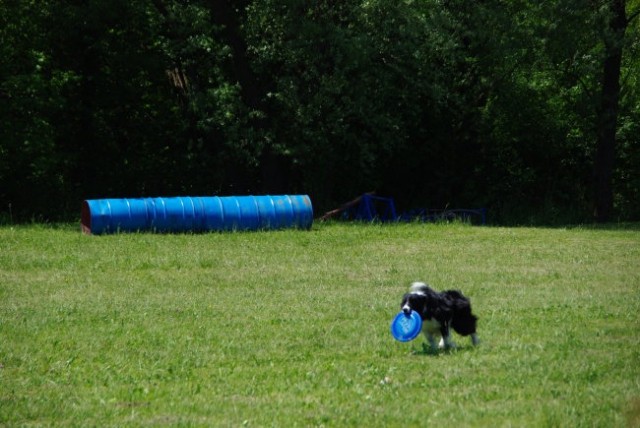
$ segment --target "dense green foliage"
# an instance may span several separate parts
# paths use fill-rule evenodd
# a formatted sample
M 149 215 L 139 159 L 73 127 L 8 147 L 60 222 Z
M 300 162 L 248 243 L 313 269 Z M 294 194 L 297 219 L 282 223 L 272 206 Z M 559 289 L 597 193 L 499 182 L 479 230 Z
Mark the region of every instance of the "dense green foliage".
M 85 1 L 13 0 L 0 2 L 0 217 L 13 219 L 77 217 L 82 198 L 188 194 L 309 193 L 319 213 L 371 189 L 395 198 L 402 209 L 485 206 L 494 222 L 590 220 L 595 206 L 599 220 L 640 219 L 640 73 L 640 3 L 636 0 L 572 0 L 560 2 L 527 1 L 409 0 L 400 1 L 210 0 Z

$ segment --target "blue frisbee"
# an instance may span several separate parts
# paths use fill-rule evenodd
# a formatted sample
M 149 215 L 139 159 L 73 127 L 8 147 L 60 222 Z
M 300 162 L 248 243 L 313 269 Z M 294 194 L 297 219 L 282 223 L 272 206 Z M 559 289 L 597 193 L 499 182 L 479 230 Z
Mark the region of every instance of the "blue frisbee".
M 403 311 L 398 313 L 393 320 L 390 327 L 393 337 L 400 342 L 406 342 L 415 339 L 419 334 L 422 328 L 422 320 L 419 314 L 415 311 L 411 311 L 407 316 Z

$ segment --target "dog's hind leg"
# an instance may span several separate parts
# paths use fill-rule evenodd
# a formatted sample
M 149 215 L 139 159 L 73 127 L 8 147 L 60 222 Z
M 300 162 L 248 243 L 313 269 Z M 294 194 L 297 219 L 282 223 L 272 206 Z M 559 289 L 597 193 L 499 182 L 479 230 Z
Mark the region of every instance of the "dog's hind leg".
M 456 347 L 456 345 L 452 340 L 450 330 L 448 324 L 444 324 L 441 328 L 441 332 L 442 336 L 441 346 L 444 345 L 444 349 L 452 349 Z
M 443 336 L 442 341 L 442 345 L 440 346 L 444 345 L 444 349 L 455 349 L 457 345 L 456 344 L 452 339 L 450 334 L 446 336 Z
M 474 334 L 471 334 L 471 339 L 473 346 L 478 346 L 480 343 L 480 341 L 476 333 L 472 333 Z

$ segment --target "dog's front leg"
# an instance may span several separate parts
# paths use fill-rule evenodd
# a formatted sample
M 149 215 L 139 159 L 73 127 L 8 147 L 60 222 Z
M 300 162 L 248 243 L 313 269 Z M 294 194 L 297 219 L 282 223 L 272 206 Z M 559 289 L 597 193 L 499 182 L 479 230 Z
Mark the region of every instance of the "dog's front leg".
M 437 351 L 438 347 L 437 345 L 434 337 L 433 334 L 427 331 L 423 331 L 423 333 L 428 342 L 430 346 L 432 351 Z

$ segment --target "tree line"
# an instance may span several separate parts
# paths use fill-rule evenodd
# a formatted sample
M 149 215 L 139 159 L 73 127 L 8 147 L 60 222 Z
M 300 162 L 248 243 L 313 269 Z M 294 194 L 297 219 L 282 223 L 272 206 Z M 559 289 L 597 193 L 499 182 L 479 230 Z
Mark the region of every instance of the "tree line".
M 0 3 L 0 221 L 76 219 L 83 198 L 189 195 L 220 195 L 309 193 L 318 214 L 369 190 L 395 198 L 399 209 L 487 207 L 490 221 L 498 223 L 639 220 L 640 212 L 640 0 L 358 0 L 72 0 L 7 0 Z

